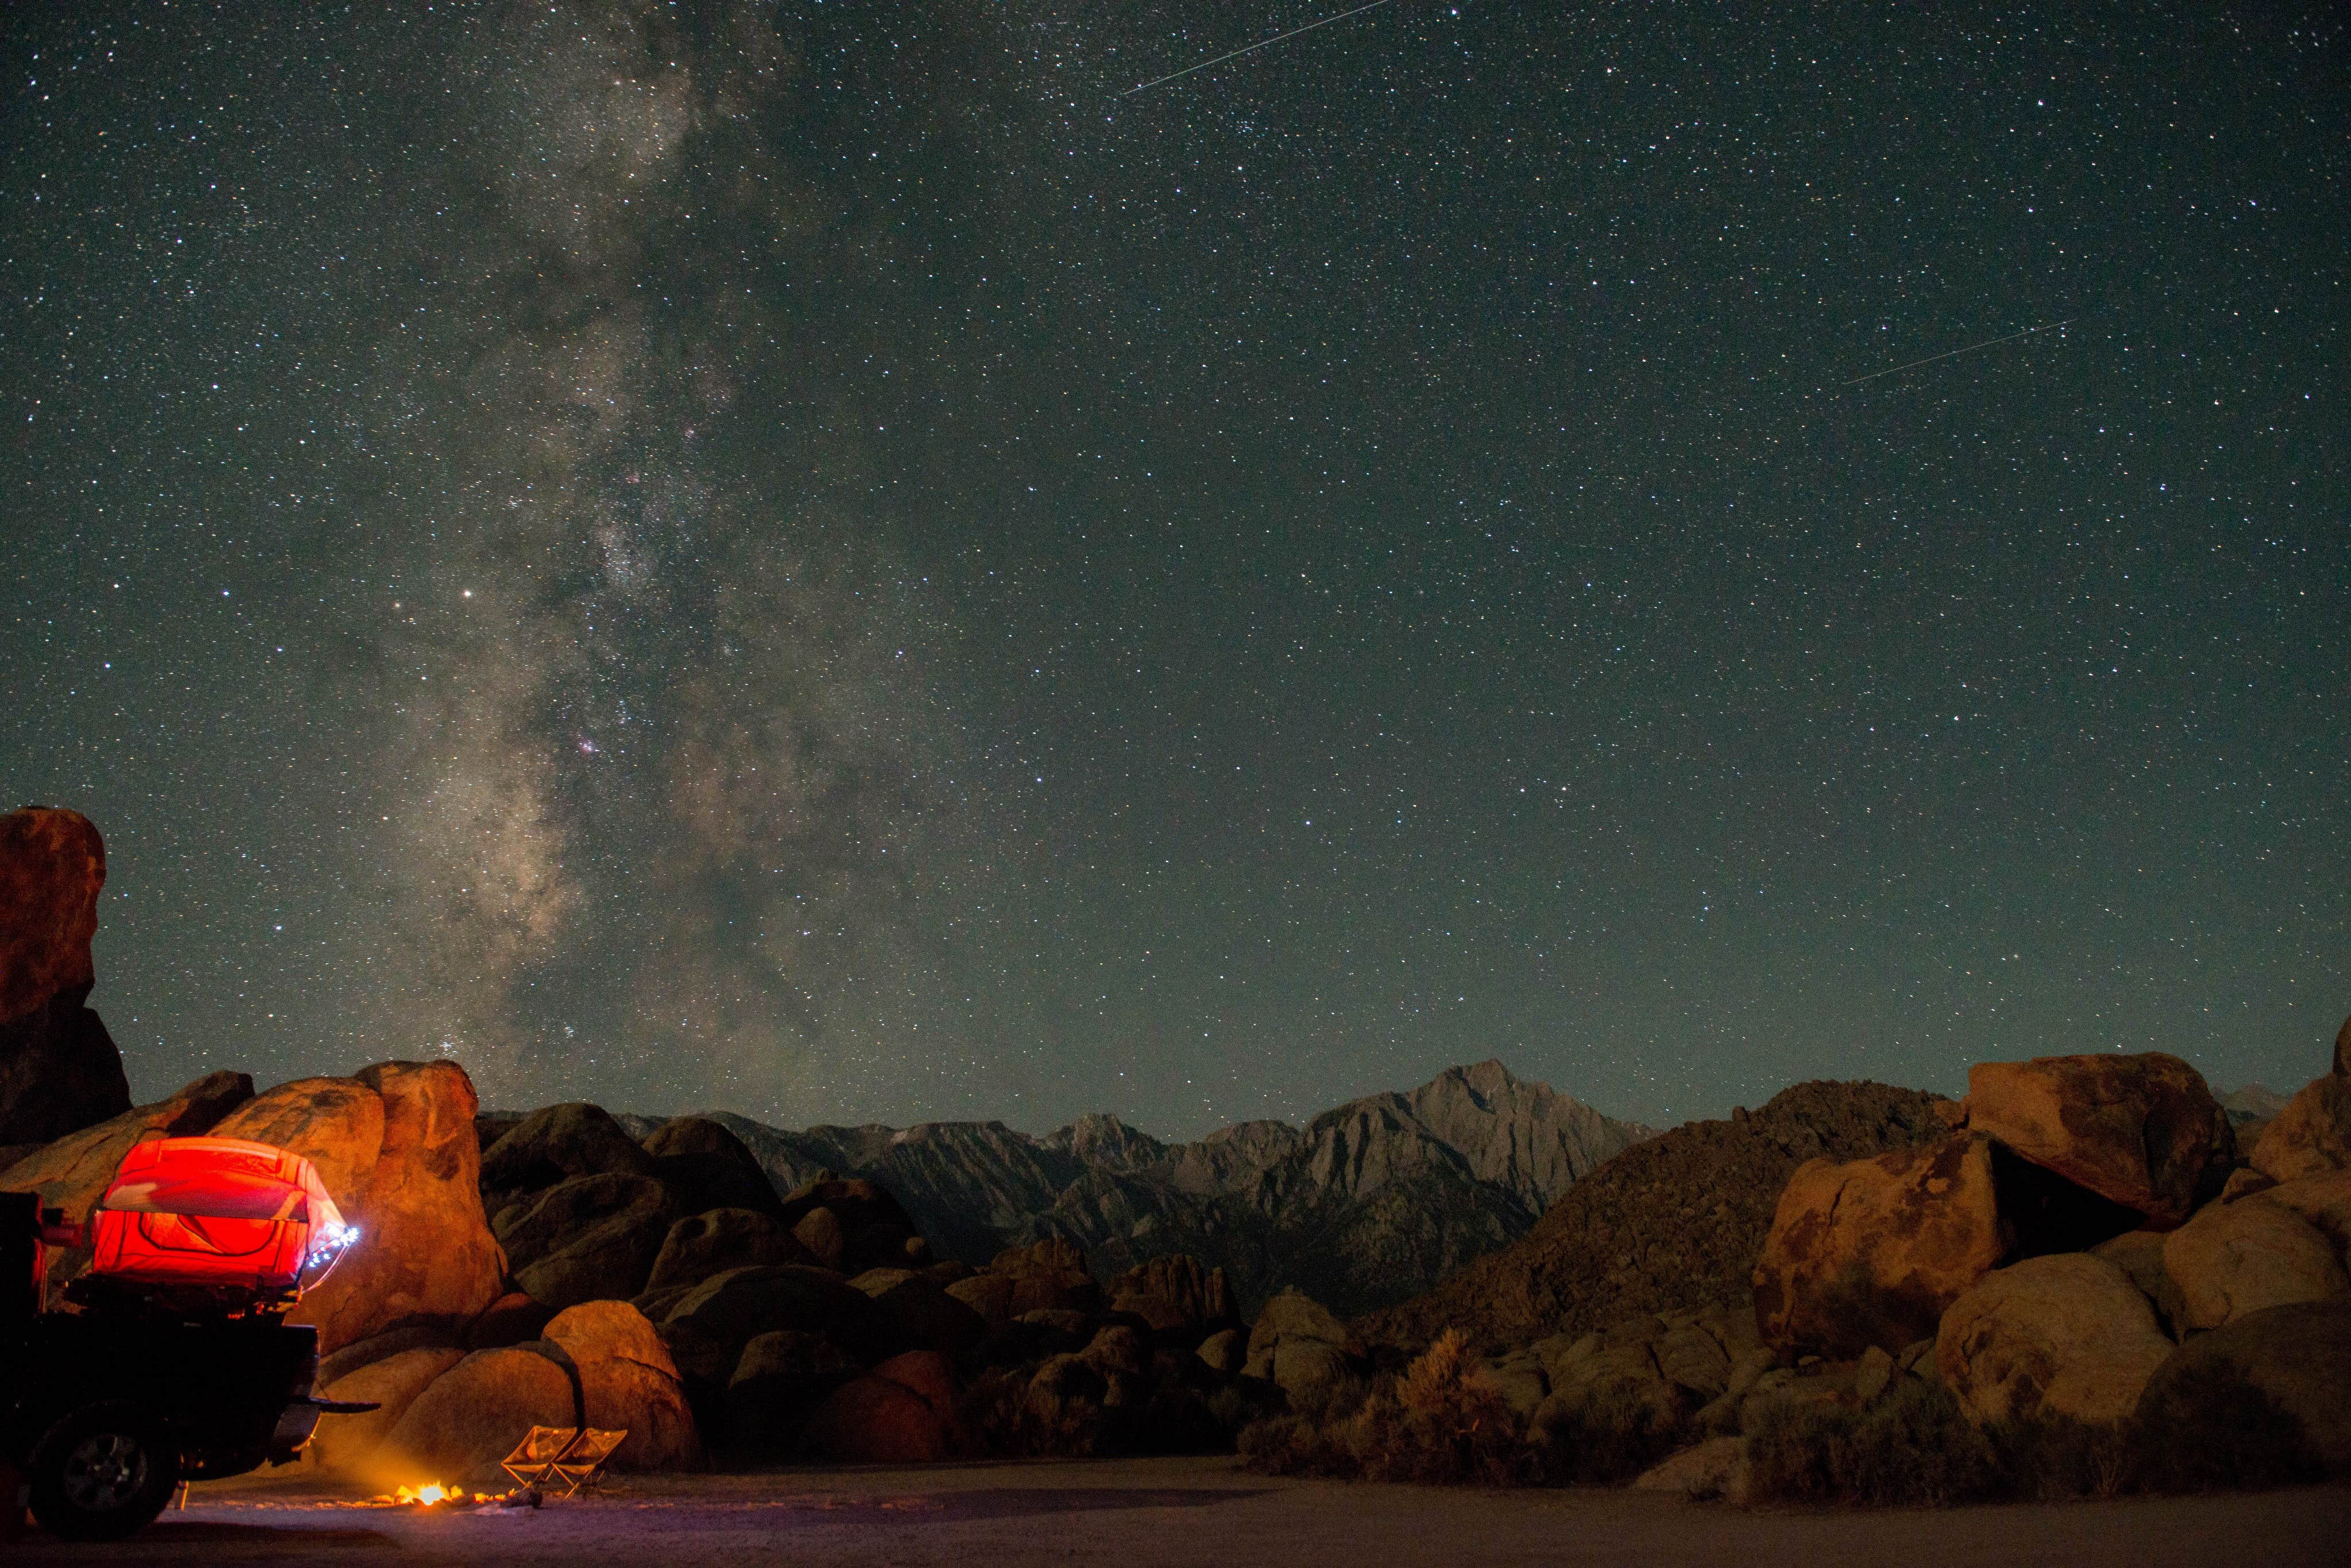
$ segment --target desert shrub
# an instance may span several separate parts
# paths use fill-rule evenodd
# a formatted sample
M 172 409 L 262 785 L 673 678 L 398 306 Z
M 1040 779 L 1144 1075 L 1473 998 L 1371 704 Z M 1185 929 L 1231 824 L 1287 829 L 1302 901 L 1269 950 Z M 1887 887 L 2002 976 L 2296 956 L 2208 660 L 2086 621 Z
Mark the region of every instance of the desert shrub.
M 2318 1472 L 2297 1421 L 2231 1367 L 2199 1368 L 2133 1417 L 2105 1425 L 2049 1416 L 1976 1426 L 1940 1385 L 1911 1380 L 1864 1410 L 1782 1399 L 1759 1407 L 1746 1439 L 1751 1496 L 1759 1500 L 1865 1506 L 1940 1506 L 1988 1501 L 2056 1501 L 2138 1493 L 2269 1488 L 2315 1479 Z
M 1033 1451 L 1024 1407 L 1027 1379 L 1024 1368 L 989 1367 L 978 1374 L 966 1388 L 958 1403 L 959 1420 L 981 1453 L 1000 1456 L 1026 1456 Z
M 1308 1394 L 1289 1414 L 1267 1417 L 1242 1431 L 1238 1449 L 1250 1467 L 1271 1473 L 1437 1484 L 1523 1485 L 1544 1480 L 1541 1453 L 1528 1442 L 1518 1420 L 1497 1395 L 1471 1378 L 1475 1364 L 1464 1334 L 1450 1329 L 1400 1373 L 1366 1384 L 1351 1380 Z
M 1760 1500 L 1875 1505 L 1947 1506 L 2005 1494 L 2003 1455 L 1940 1386 L 1907 1378 L 1901 1386 L 1867 1408 L 1856 1409 L 1795 1399 L 1771 1399 L 1758 1405 L 1746 1440 L 1750 1495 Z
M 2023 1501 L 2059 1501 L 2092 1497 L 2105 1499 L 2144 1489 L 2138 1455 L 2141 1430 L 2135 1422 L 2093 1423 L 2064 1417 L 2044 1417 L 1996 1424 L 1985 1429 L 1984 1436 L 1997 1456 L 1993 1495 Z
M 1632 1479 L 1683 1446 L 1690 1436 L 1682 1412 L 1621 1388 L 1604 1389 L 1578 1407 L 1545 1415 L 1532 1438 L 1541 1453 L 1546 1474 L 1556 1483 L 1614 1484 Z

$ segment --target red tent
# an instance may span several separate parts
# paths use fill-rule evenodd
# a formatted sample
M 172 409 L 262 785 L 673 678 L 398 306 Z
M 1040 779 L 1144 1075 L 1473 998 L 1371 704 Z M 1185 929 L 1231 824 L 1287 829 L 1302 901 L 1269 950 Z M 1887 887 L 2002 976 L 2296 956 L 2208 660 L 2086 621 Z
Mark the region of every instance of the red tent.
M 283 1149 L 235 1138 L 191 1137 L 155 1140 L 133 1146 L 92 1215 L 93 1272 L 133 1285 L 223 1288 L 268 1298 L 316 1283 L 352 1236 L 309 1160 Z

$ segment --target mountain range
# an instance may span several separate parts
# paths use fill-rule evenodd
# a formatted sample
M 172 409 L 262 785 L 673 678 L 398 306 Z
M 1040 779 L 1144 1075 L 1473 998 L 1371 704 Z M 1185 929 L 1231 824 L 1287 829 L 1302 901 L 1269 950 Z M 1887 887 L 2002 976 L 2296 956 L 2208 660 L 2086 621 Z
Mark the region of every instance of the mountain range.
M 781 1129 L 728 1112 L 705 1113 L 740 1137 L 780 1191 L 828 1172 L 873 1179 L 899 1199 L 940 1256 L 982 1264 L 1002 1249 L 1060 1235 L 1083 1247 L 1095 1272 L 1108 1277 L 1161 1254 L 1186 1251 L 1225 1272 L 1235 1292 L 1250 1303 L 1293 1285 L 1347 1316 L 1404 1301 L 1530 1231 L 1546 1210 L 1593 1167 L 1656 1133 L 1642 1125 L 1610 1117 L 1544 1084 L 1521 1080 L 1494 1060 L 1450 1069 L 1416 1090 L 1369 1095 L 1320 1114 L 1301 1127 L 1280 1121 L 1240 1122 L 1189 1142 L 1165 1142 L 1109 1115 L 1092 1115 L 1040 1137 L 991 1121 Z M 662 1119 L 621 1116 L 632 1136 L 646 1137 Z

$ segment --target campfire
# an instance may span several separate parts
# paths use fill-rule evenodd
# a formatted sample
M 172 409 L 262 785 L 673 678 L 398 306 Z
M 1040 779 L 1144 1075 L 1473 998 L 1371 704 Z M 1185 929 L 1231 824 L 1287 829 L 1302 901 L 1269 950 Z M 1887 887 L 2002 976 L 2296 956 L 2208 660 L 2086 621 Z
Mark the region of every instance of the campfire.
M 492 1506 L 505 1508 L 534 1508 L 539 1505 L 540 1494 L 536 1488 L 517 1487 L 499 1494 L 470 1491 L 463 1486 L 437 1481 L 427 1481 L 416 1485 L 400 1485 L 392 1491 L 356 1501 L 352 1506 L 383 1508 L 408 1507 L 425 1509 L 452 1506 Z

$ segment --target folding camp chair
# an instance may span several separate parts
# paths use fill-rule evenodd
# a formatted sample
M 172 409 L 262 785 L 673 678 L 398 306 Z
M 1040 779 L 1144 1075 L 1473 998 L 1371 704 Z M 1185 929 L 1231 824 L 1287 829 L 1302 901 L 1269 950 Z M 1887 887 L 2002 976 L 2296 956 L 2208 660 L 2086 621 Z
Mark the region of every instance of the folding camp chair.
M 501 1465 L 518 1486 L 536 1486 L 567 1498 L 599 1487 L 604 1467 L 629 1432 L 584 1427 L 576 1430 L 534 1425 Z

